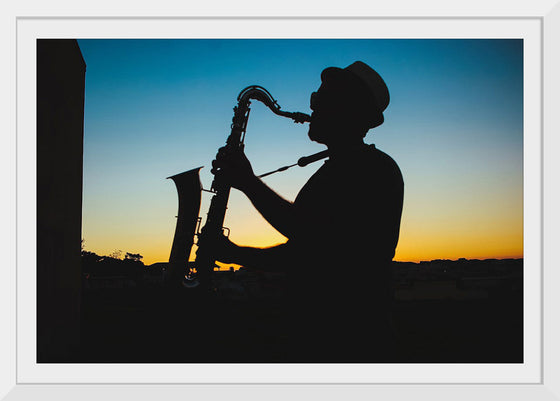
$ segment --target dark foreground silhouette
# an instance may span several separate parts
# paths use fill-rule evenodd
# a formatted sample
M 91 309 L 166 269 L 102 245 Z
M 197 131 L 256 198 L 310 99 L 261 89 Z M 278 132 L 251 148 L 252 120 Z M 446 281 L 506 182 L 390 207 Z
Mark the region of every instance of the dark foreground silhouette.
M 291 341 L 286 309 L 282 292 L 287 278 L 279 274 L 255 274 L 245 271 L 219 273 L 221 291 L 202 300 L 194 291 L 171 292 L 161 285 L 156 272 L 146 273 L 142 281 L 124 280 L 119 276 L 109 277 L 85 280 L 82 306 L 81 349 L 74 359 L 60 362 L 155 363 L 248 363 L 321 362 L 325 363 L 348 362 L 385 362 L 332 352 L 325 346 L 325 353 L 310 361 L 303 345 Z M 520 260 L 455 261 L 436 261 L 418 264 L 395 263 L 392 270 L 395 281 L 394 323 L 397 341 L 396 350 L 392 362 L 413 363 L 523 363 L 523 264 Z M 362 309 L 363 318 L 368 319 L 368 309 Z

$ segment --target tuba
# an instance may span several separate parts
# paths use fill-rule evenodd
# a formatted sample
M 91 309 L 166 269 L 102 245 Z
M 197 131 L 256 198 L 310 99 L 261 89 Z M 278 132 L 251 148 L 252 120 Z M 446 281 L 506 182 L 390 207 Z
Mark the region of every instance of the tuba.
M 200 167 L 169 177 L 174 181 L 179 197 L 179 209 L 177 217 L 177 223 L 166 276 L 167 283 L 172 286 L 182 285 L 186 287 L 196 287 L 209 288 L 211 281 L 211 276 L 216 266 L 216 260 L 213 253 L 216 241 L 223 235 L 223 225 L 231 188 L 229 184 L 220 179 L 220 174 L 215 175 L 210 190 L 212 196 L 205 224 L 201 231 L 197 232 L 197 227 L 201 221 L 199 214 L 202 187 L 200 183 L 199 174 Z M 304 113 L 283 111 L 271 94 L 265 88 L 258 86 L 249 86 L 241 91 L 238 96 L 231 127 L 231 132 L 226 142 L 225 150 L 234 151 L 242 149 L 250 110 L 251 99 L 257 100 L 265 104 L 274 114 L 292 119 L 297 123 L 309 122 L 312 118 Z M 324 150 L 315 155 L 300 159 L 297 164 L 301 166 L 327 156 Z M 198 248 L 195 260 L 192 264 L 188 262 L 195 235 L 198 237 Z

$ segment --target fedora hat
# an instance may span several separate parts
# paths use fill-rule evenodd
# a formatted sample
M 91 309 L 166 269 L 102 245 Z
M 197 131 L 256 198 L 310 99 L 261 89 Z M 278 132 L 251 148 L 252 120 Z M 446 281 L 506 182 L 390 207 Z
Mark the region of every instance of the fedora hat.
M 380 75 L 373 69 L 362 61 L 357 61 L 343 69 L 336 67 L 329 67 L 323 70 L 321 74 L 321 79 L 324 83 L 327 80 L 353 77 L 355 82 L 357 77 L 360 86 L 368 92 L 375 106 L 375 112 L 379 117 L 375 123 L 376 125 L 380 125 L 383 121 L 383 112 L 388 106 L 390 99 L 388 88 Z

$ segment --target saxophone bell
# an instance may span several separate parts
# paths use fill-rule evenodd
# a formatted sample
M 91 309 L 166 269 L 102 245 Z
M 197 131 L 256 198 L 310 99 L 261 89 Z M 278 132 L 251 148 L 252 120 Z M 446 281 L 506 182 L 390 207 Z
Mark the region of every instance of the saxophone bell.
M 202 187 L 199 176 L 199 172 L 202 166 L 185 172 L 168 177 L 168 179 L 172 179 L 175 184 L 178 195 L 178 209 L 176 227 L 167 269 L 165 277 L 166 285 L 171 286 L 176 286 L 183 281 L 186 272 L 190 270 L 188 267 L 188 260 L 194 241 L 194 236 L 198 222 L 198 217 L 200 209 Z

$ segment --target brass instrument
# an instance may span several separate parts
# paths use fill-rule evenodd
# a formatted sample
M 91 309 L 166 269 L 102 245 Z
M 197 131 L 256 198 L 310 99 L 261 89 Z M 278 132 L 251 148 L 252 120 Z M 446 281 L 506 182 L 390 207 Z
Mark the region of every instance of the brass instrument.
M 179 194 L 179 206 L 178 219 L 169 262 L 167 277 L 169 284 L 174 285 L 182 282 L 183 286 L 188 287 L 200 286 L 204 288 L 209 286 L 212 273 L 216 265 L 213 250 L 215 242 L 223 235 L 223 225 L 229 197 L 231 186 L 219 178 L 219 174 L 215 175 L 209 192 L 213 193 L 205 224 L 200 233 L 195 233 L 197 225 L 201 220 L 198 216 L 202 189 L 200 185 L 199 173 L 200 167 L 171 177 L 175 183 Z M 297 123 L 309 122 L 312 118 L 304 113 L 282 111 L 279 105 L 267 90 L 259 86 L 249 86 L 242 90 L 238 95 L 231 126 L 231 132 L 224 147 L 225 151 L 234 151 L 242 149 L 249 115 L 251 100 L 257 100 L 263 103 L 275 114 L 293 119 Z M 319 159 L 327 156 L 326 150 L 299 160 L 302 166 Z M 198 248 L 195 261 L 191 264 L 187 262 L 192 247 L 195 234 L 198 238 Z M 277 170 L 282 171 L 290 166 Z

